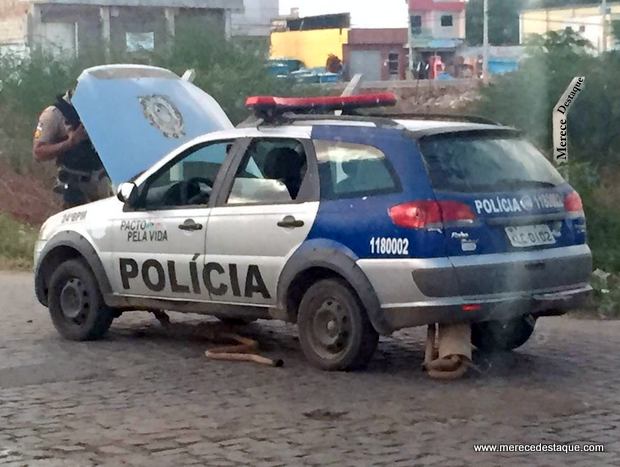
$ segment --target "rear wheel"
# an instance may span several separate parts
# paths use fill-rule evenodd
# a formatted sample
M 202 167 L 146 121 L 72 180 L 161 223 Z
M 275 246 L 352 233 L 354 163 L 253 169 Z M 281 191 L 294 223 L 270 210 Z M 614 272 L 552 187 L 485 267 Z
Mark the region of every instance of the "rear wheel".
M 100 339 L 107 332 L 114 318 L 113 312 L 105 306 L 95 277 L 83 260 L 75 259 L 64 262 L 52 273 L 49 284 L 48 306 L 54 326 L 64 338 L 79 341 Z
M 298 318 L 298 325 L 301 347 L 307 359 L 314 365 L 325 370 L 351 370 L 363 368 L 368 364 L 376 348 L 379 337 L 369 320 L 365 310 L 354 292 L 342 279 L 325 279 L 314 284 L 305 293 L 300 304 Z
M 530 315 L 521 317 L 506 321 L 490 321 L 475 323 L 472 324 L 472 342 L 475 347 L 484 352 L 502 351 L 511 351 L 521 346 L 527 342 L 533 333 L 536 323 L 536 319 Z

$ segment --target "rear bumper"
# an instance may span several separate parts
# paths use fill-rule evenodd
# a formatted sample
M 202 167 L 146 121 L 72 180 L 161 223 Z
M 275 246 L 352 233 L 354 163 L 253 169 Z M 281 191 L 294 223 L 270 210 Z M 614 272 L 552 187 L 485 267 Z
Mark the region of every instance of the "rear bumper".
M 369 279 L 379 300 L 385 318 L 391 330 L 433 323 L 440 323 L 505 319 L 531 313 L 540 316 L 564 313 L 568 310 L 581 306 L 591 291 L 589 284 L 592 267 L 592 259 L 590 250 L 586 244 L 542 250 L 496 254 L 438 258 L 378 259 L 364 259 L 357 262 Z M 463 305 L 472 305 L 473 311 L 463 311 Z
M 386 307 L 382 309 L 386 321 L 392 331 L 404 328 L 437 323 L 454 323 L 499 320 L 505 320 L 528 314 L 538 317 L 543 316 L 561 315 L 584 304 L 593 289 L 587 284 L 583 284 L 575 288 L 566 290 L 545 292 L 497 297 L 488 297 L 476 300 L 472 296 L 471 300 L 457 299 L 435 300 L 410 306 L 404 306 Z M 463 305 L 475 305 L 480 307 L 474 311 L 464 311 Z

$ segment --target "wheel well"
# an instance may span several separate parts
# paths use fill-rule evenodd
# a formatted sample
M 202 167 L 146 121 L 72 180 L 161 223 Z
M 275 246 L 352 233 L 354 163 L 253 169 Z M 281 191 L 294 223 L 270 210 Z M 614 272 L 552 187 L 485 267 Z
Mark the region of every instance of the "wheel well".
M 58 246 L 48 253 L 42 261 L 39 270 L 38 278 L 41 282 L 41 286 L 44 297 L 47 297 L 49 280 L 54 270 L 62 263 L 70 259 L 83 258 L 79 251 L 69 246 Z
M 299 306 L 306 291 L 315 283 L 320 280 L 330 278 L 339 278 L 345 280 L 344 277 L 332 270 L 322 267 L 312 267 L 297 274 L 289 286 L 286 295 L 286 307 L 287 313 L 291 322 L 296 322 Z

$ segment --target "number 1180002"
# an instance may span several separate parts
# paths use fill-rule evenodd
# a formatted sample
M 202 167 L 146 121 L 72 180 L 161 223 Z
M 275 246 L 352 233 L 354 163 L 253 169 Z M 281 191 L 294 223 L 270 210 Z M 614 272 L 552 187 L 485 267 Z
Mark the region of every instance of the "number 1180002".
M 370 254 L 393 255 L 409 255 L 409 240 L 404 238 L 374 237 L 370 239 Z

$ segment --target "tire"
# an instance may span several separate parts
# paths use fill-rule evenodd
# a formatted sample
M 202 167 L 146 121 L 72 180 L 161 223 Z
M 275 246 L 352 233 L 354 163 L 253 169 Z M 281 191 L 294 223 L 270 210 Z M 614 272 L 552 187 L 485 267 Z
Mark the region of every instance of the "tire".
M 321 369 L 331 371 L 360 369 L 367 366 L 377 346 L 379 335 L 373 327 L 364 308 L 354 292 L 342 279 L 325 279 L 315 283 L 306 291 L 299 306 L 298 325 L 300 344 L 304 354 L 311 364 Z
M 114 318 L 114 312 L 105 306 L 96 280 L 90 269 L 82 259 L 73 259 L 63 263 L 52 273 L 49 284 L 48 306 L 53 324 L 62 337 L 71 340 L 80 341 L 101 339 L 109 329 Z
M 480 350 L 484 352 L 509 351 L 513 350 L 521 346 L 527 342 L 535 329 L 536 319 L 529 315 L 506 321 L 491 321 L 475 323 L 472 324 L 472 344 Z

